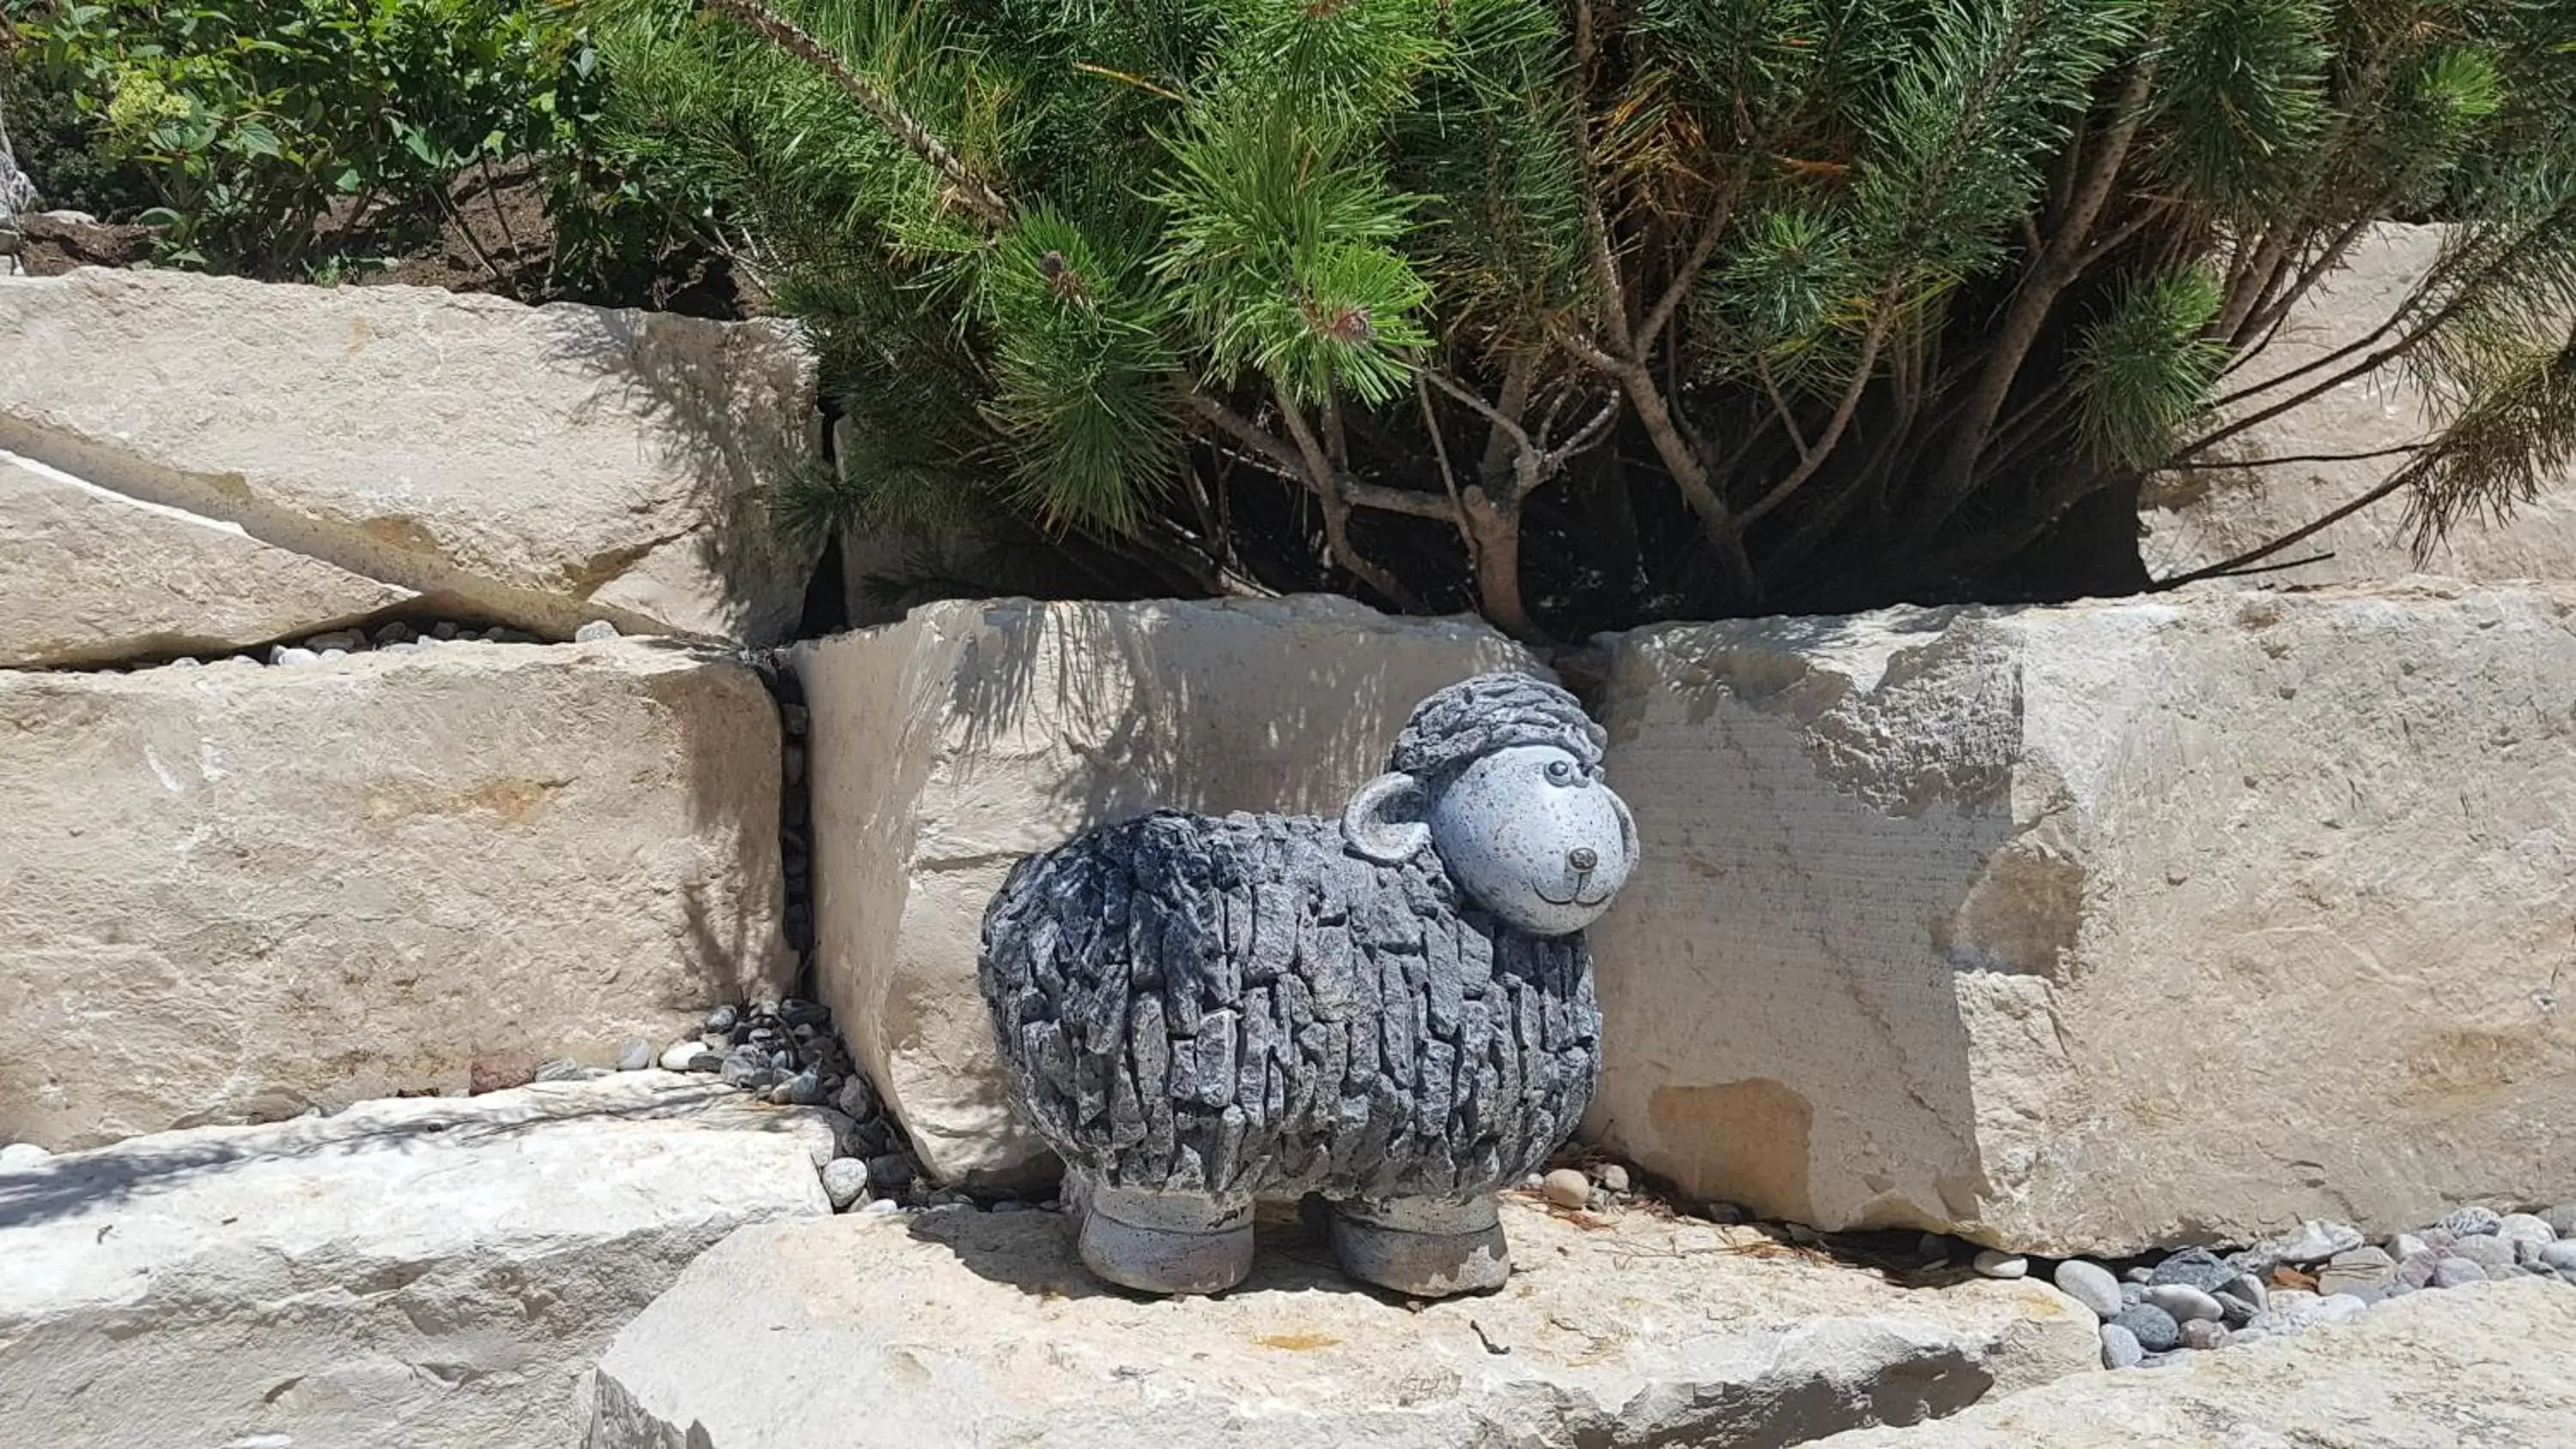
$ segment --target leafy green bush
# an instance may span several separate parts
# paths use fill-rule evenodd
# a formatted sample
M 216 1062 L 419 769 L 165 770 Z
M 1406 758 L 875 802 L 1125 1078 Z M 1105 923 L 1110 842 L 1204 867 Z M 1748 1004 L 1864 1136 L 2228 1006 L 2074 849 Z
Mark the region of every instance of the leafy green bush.
M 656 166 L 707 186 L 823 349 L 850 419 L 847 479 L 803 496 L 817 518 L 1021 518 L 1189 587 L 1220 591 L 1344 587 L 1405 608 L 1474 607 L 1516 632 L 1566 634 L 1644 617 L 2006 594 L 2058 572 L 2060 588 L 2140 585 L 2130 504 L 2140 472 L 2197 455 L 2266 410 L 2387 366 L 2414 368 L 2461 419 L 2409 452 L 2399 476 L 2428 531 L 2528 490 L 2537 464 L 2576 457 L 2576 348 L 2576 6 L 2527 0 L 802 0 L 596 0 L 620 83 L 611 115 Z M 2251 387 L 2237 370 L 2379 217 L 2456 219 L 2442 265 L 2364 347 Z
M 24 53 L 17 64 L 37 83 L 67 97 L 93 128 L 93 145 L 151 192 L 155 204 L 138 219 L 161 223 L 172 262 L 290 276 L 311 262 L 327 216 L 343 220 L 381 206 L 444 209 L 457 174 L 532 157 L 544 163 L 551 207 L 579 266 L 633 244 L 627 221 L 644 213 L 633 187 L 617 180 L 595 133 L 606 80 L 590 38 L 561 7 L 522 0 L 186 0 L 176 3 L 17 2 Z

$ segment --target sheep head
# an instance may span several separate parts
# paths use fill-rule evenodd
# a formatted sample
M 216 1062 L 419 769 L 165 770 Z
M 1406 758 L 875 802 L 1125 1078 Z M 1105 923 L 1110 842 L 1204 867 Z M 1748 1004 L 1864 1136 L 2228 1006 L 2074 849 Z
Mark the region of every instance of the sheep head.
M 1436 693 L 1418 707 L 1395 748 L 1391 770 L 1357 791 L 1343 817 L 1347 848 L 1378 863 L 1397 864 L 1429 848 L 1458 887 L 1507 925 L 1543 938 L 1572 934 L 1599 918 L 1636 863 L 1639 839 L 1629 809 L 1602 779 L 1603 732 L 1563 690 L 1523 675 L 1483 675 Z

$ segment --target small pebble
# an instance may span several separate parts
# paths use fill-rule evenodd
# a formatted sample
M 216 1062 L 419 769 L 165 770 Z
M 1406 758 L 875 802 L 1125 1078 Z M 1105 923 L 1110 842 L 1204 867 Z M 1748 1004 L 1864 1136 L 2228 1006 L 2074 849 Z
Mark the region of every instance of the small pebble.
M 2133 1282 L 2122 1282 L 2119 1287 L 2121 1307 L 2133 1307 L 2145 1302 L 2146 1284 Z
M 892 1198 L 878 1198 L 869 1202 L 860 1210 L 863 1214 L 874 1215 L 894 1214 L 900 1211 L 900 1204 Z
M 2221 1321 L 2231 1327 L 2246 1325 L 2263 1309 L 2252 1301 L 2234 1294 L 2223 1292 L 2215 1295 L 2222 1309 Z
M 459 638 L 463 631 L 460 625 L 452 621 L 438 621 L 431 626 L 430 636 L 441 641 L 453 641 Z
M 182 655 L 168 661 L 168 667 L 177 668 L 188 668 L 201 667 L 201 661 L 194 657 Z
M 1588 1178 L 1579 1169 L 1561 1168 L 1545 1174 L 1543 1190 L 1546 1200 L 1554 1206 L 1568 1210 L 1581 1210 L 1588 1204 L 1591 1188 Z
M 2503 1215 L 2499 1221 L 2497 1236 L 2513 1242 L 2530 1242 L 2544 1245 L 2555 1241 L 2558 1235 L 2545 1219 L 2534 1214 L 2515 1213 Z
M 2388 1242 L 2387 1251 L 2393 1259 L 2401 1263 L 2417 1254 L 2429 1252 L 2431 1247 L 2425 1240 L 2413 1234 L 2401 1233 L 2396 1235 Z
M 1616 1163 L 1602 1165 L 1598 1176 L 1599 1186 L 1612 1193 L 1627 1193 L 1630 1189 L 1630 1178 L 1626 1167 Z
M 790 1077 L 780 1088 L 786 1104 L 805 1106 L 821 1105 L 826 1099 L 819 1075 L 809 1068 Z
M 2145 1358 L 2145 1351 L 2139 1341 L 2129 1329 L 2117 1323 L 2105 1323 L 2100 1330 L 2103 1364 L 2106 1369 L 2123 1369 L 2137 1367 Z
M 382 647 L 390 645 L 411 643 L 419 638 L 419 633 L 412 625 L 399 621 L 392 621 L 378 628 L 372 637 L 377 646 Z
M 853 1074 L 843 1080 L 832 1099 L 835 1107 L 854 1121 L 866 1121 L 878 1114 L 879 1106 L 872 1086 L 865 1077 Z
M 289 666 L 310 664 L 319 662 L 319 653 L 309 649 L 295 646 L 277 645 L 271 647 L 268 656 L 268 663 L 273 666 Z
M 2437 1263 L 2428 1286 L 2435 1288 L 2451 1288 L 2486 1281 L 2485 1268 L 2471 1260 L 2457 1257 L 2443 1258 Z
M 356 631 L 344 630 L 317 635 L 305 641 L 305 647 L 322 655 L 335 650 L 343 653 L 364 647 L 365 639 Z
M 677 1072 L 700 1071 L 714 1071 L 722 1064 L 719 1055 L 695 1039 L 686 1039 L 674 1044 L 661 1055 L 660 1064 L 663 1069 Z
M 2203 1319 L 2195 1319 L 2183 1322 L 2180 1327 L 2181 1339 L 2184 1346 L 2194 1350 L 2213 1350 L 2226 1346 L 2230 1338 L 2228 1330 L 2220 1322 Z
M 1015 1199 L 1000 1199 L 991 1205 L 990 1211 L 995 1214 L 1014 1214 L 1032 1211 L 1030 1203 Z
M 2501 1216 L 2486 1208 L 2473 1206 L 2459 1209 L 2440 1219 L 2439 1226 L 2459 1239 L 2493 1235 L 2499 1231 L 2502 1221 Z
M 2105 1320 L 2114 1317 L 2123 1305 L 2118 1280 L 2107 1268 L 2087 1260 L 2070 1259 L 2059 1264 L 2052 1276 L 2055 1286 Z
M 2563 1273 L 2576 1272 L 2576 1241 L 2560 1240 L 2539 1249 L 2539 1262 L 2550 1269 Z
M 718 1074 L 727 1085 L 754 1090 L 767 1089 L 776 1074 L 764 1055 L 747 1049 L 737 1049 L 723 1057 Z
M 704 1028 L 711 1033 L 730 1034 L 738 1023 L 740 1014 L 736 1006 L 725 1004 L 714 1008 L 708 1013 Z
M 2276 1261 L 2302 1265 L 2326 1261 L 2335 1254 L 2361 1245 L 2365 1239 L 2358 1229 L 2348 1224 L 2326 1220 L 2308 1220 L 2295 1232 L 2269 1247 L 2270 1254 Z
M 835 1212 L 846 1212 L 865 1195 L 870 1183 L 870 1172 L 867 1162 L 842 1156 L 829 1162 L 822 1168 L 821 1183 Z
M 622 1071 L 642 1071 L 655 1064 L 655 1054 L 649 1040 L 639 1037 L 629 1039 L 624 1045 L 617 1063 L 618 1069 Z
M 2441 1256 L 2428 1248 L 2407 1254 L 2396 1266 L 2394 1280 L 2412 1288 L 2421 1288 L 2431 1284 Z
M 575 642 L 586 643 L 610 640 L 620 637 L 619 632 L 614 624 L 605 620 L 593 620 L 582 625 L 573 633 Z
M 2268 1306 L 2268 1290 L 2259 1278 L 2249 1274 L 2241 1276 L 2219 1289 L 2222 1294 L 2231 1295 L 2250 1304 L 2258 1311 Z
M 2209 1293 L 2226 1286 L 2242 1274 L 2242 1269 L 2227 1262 L 2206 1248 L 2191 1248 L 2169 1256 L 2156 1267 L 2147 1281 L 2151 1285 L 2182 1284 Z
M 36 1144 L 30 1143 L 12 1143 L 0 1149 L 0 1170 L 21 1170 L 31 1168 L 50 1160 L 52 1153 Z
M 788 1082 L 780 1081 L 769 1087 L 765 1094 L 765 1099 L 773 1106 L 785 1106 L 791 1104 L 791 1090 Z
M 2017 1279 L 2025 1277 L 2029 1270 L 2028 1260 L 2024 1256 L 1988 1249 L 1977 1253 L 1972 1260 L 1972 1270 L 1983 1276 L 1996 1279 Z
M 2198 1320 L 2216 1322 L 2224 1317 L 2224 1308 L 2212 1294 L 2185 1283 L 2168 1283 L 2148 1286 L 2145 1290 L 2145 1302 L 2170 1314 L 2178 1321 Z
M 2179 1345 L 2179 1323 L 2169 1313 L 2150 1304 L 2141 1304 L 2124 1310 L 2112 1320 L 2112 1325 L 2126 1329 L 2143 1349 L 2151 1353 L 2164 1352 Z
M 870 1182 L 879 1190 L 891 1193 L 898 1192 L 912 1183 L 914 1176 L 913 1165 L 908 1157 L 900 1153 L 888 1153 L 869 1159 Z
M 2143 1266 L 2134 1266 L 2122 1271 L 2120 1276 L 2124 1283 L 2139 1285 L 2144 1285 L 2151 1280 L 2153 1269 Z
M 2350 1292 L 2379 1287 L 2394 1279 L 2396 1264 L 2387 1251 L 2374 1246 L 2365 1245 L 2337 1253 L 2318 1274 L 2320 1290 L 2325 1293 Z
M 2514 1247 L 2509 1243 L 2494 1234 L 2464 1237 L 2451 1249 L 2451 1256 L 2475 1262 L 2484 1268 L 2512 1267 L 2515 1262 Z

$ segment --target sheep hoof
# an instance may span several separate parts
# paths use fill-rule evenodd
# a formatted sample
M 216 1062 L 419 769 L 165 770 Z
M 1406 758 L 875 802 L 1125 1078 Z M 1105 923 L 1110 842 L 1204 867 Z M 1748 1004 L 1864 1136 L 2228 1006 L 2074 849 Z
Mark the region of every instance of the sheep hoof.
M 1244 1280 L 1254 1261 L 1253 1207 L 1249 1201 L 1235 1202 L 1190 1195 L 1148 1192 L 1088 1184 L 1083 1195 L 1078 1242 L 1082 1262 L 1098 1277 L 1126 1288 L 1165 1295 L 1202 1295 L 1222 1292 Z
M 1510 1275 L 1509 1255 L 1493 1197 L 1485 1196 L 1462 1203 L 1413 1198 L 1373 1203 L 1349 1201 L 1335 1203 L 1331 1240 L 1337 1257 L 1347 1275 L 1409 1296 L 1431 1298 L 1498 1289 Z

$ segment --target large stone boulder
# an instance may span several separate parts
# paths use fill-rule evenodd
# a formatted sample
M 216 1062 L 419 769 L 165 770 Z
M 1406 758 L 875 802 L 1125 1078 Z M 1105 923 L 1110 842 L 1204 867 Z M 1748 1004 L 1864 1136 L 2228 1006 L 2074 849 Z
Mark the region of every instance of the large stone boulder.
M 1861 1429 L 1822 1440 L 1817 1449 L 2253 1449 L 2558 1449 L 2576 1443 L 2576 1378 L 2566 1371 L 2563 1345 L 2576 1340 L 2576 1293 L 2556 1283 L 2535 1280 L 2408 1296 L 2341 1325 L 2213 1353 L 2150 1371 L 2097 1372 L 2063 1378 L 2028 1392 L 1990 1400 L 1950 1419 L 1906 1431 Z
M 287 1117 L 310 1105 L 470 1085 L 476 1064 L 519 1081 L 544 1056 L 610 1063 L 631 1034 L 666 1044 L 713 1002 L 781 986 L 777 712 L 760 680 L 741 666 L 678 646 L 631 640 L 565 647 L 463 643 L 274 669 L 247 663 L 97 674 L 0 673 L 0 1041 L 0 1136 L 71 1147 L 174 1126 Z
M 813 457 L 819 435 L 810 362 L 786 328 L 566 305 L 531 308 L 503 299 L 408 287 L 312 288 L 150 271 L 83 270 L 64 277 L 0 279 L 0 446 L 68 471 L 104 489 L 237 525 L 259 540 L 465 611 L 561 638 L 595 617 L 628 631 L 767 642 L 797 620 L 815 550 L 783 542 L 764 509 L 764 490 Z
M 238 527 L 101 489 L 41 464 L 0 453 L 0 605 L 0 667 L 57 666 L 229 650 L 338 627 L 408 603 L 411 592 L 251 538 Z
M 2346 382 L 2219 445 L 2196 467 L 2151 478 L 2141 496 L 2141 551 L 2152 575 L 2173 578 L 2274 541 L 2371 491 L 2406 460 L 2392 451 L 2425 437 L 2439 417 L 2401 367 L 2389 366 Z M 2464 523 L 2419 563 L 2412 554 L 2403 493 L 2383 500 L 2266 560 L 2274 564 L 2332 555 L 2254 579 L 2270 585 L 2394 579 L 2421 569 L 2475 580 L 2576 579 L 2576 472 L 2571 472 L 2502 521 L 2474 519 Z M 2226 383 L 2230 391 L 2307 367 L 2370 336 L 2417 287 L 2440 253 L 2444 227 L 2384 222 L 2373 227 L 2293 311 L 2273 342 Z M 2248 408 L 2268 407 L 2333 374 L 2320 371 L 2249 401 Z
M 1643 863 L 1594 935 L 1606 1076 L 1586 1129 L 1695 1191 L 1819 1226 L 1935 1228 L 2030 1252 L 2115 1252 L 2180 1241 L 2250 1241 L 2316 1216 L 2400 1231 L 2464 1201 L 2553 1202 L 2576 1196 L 2576 1025 L 2567 997 L 2576 859 L 2576 592 L 2427 584 L 2404 592 L 2214 593 L 2194 599 L 1663 627 L 1625 638 L 1608 684 L 1609 781 L 1635 806 Z
M 172 1446 L 327 1446 L 355 1449 L 557 1449 L 576 1442 L 589 1412 L 587 1375 L 610 1337 L 708 1247 L 744 1224 L 829 1215 L 812 1154 L 830 1149 L 838 1125 L 821 1109 L 761 1109 L 709 1078 L 640 1071 L 455 1100 L 369 1101 L 336 1116 L 260 1127 L 179 1130 L 0 1172 L 0 1418 L 14 1443 L 56 1449 L 168 1449 Z
M 589 1449 L 795 1449 L 825 1441 L 875 1445 L 1016 1444 L 1071 1449 L 1206 1443 L 1237 1449 L 1481 1449 L 1495 1445 L 1788 1445 L 1860 1425 L 1911 1423 L 2091 1367 L 2099 1359 L 2092 1314 L 2029 1280 L 1913 1290 L 1773 1244 L 1752 1231 L 1632 1213 L 1612 1223 L 1556 1218 L 1514 1197 L 1503 1213 L 1518 1269 L 1503 1293 L 1412 1305 L 1348 1289 L 1317 1244 L 1269 1242 L 1251 1279 L 1219 1298 L 1146 1301 L 1101 1288 L 1078 1263 L 1066 1224 L 1047 1214 L 951 1210 L 909 1219 L 866 1215 L 746 1228 L 710 1252 L 618 1336 L 601 1361 Z
M 1383 767 L 1394 736 L 1418 700 L 1439 687 L 1488 669 L 1537 667 L 1524 650 L 1480 624 L 1392 619 L 1342 599 L 1304 598 L 1264 603 L 942 603 L 917 608 L 904 622 L 798 646 L 793 659 L 812 713 L 811 767 L 819 989 L 932 1172 L 945 1180 L 1008 1183 L 1046 1174 L 1054 1159 L 1011 1114 L 975 967 L 982 914 L 1013 863 L 1087 829 L 1155 809 L 1333 811 Z

